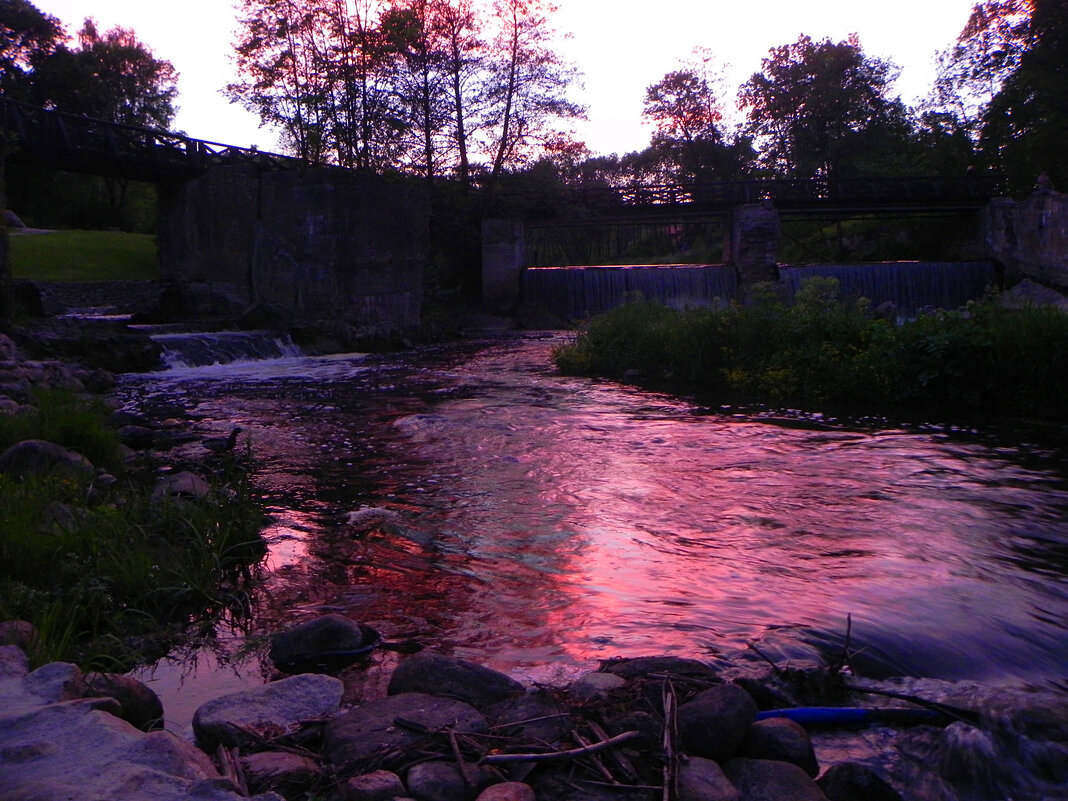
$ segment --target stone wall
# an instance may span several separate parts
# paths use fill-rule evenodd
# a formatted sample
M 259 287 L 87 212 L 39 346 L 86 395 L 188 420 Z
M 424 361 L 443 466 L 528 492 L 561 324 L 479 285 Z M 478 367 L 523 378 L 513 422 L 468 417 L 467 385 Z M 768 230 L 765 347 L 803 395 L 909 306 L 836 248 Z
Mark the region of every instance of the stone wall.
M 234 317 L 255 310 L 300 327 L 320 328 L 347 339 L 396 336 L 419 326 L 423 292 L 423 273 L 428 251 L 428 206 L 423 191 L 409 182 L 327 168 L 259 173 L 249 165 L 216 168 L 199 178 L 181 185 L 160 186 L 160 265 L 168 300 L 176 317 Z
M 1022 201 L 999 199 L 990 203 L 984 214 L 984 238 L 989 257 L 1004 264 L 1010 282 L 1014 279 L 1029 278 L 1042 285 L 1068 292 L 1068 195 L 1051 191 L 1039 191 Z

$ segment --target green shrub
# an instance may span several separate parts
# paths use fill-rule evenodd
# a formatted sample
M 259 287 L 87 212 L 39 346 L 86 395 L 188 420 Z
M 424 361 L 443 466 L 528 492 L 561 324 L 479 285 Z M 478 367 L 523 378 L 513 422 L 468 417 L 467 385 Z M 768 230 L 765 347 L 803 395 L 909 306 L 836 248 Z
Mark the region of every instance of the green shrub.
M 872 408 L 905 405 L 1065 418 L 1068 412 L 1068 315 L 1049 309 L 1004 310 L 992 302 L 971 303 L 964 310 L 930 313 L 898 326 L 871 317 L 867 301 L 840 301 L 835 278 L 813 278 L 804 283 L 792 305 L 785 302 L 771 284 L 751 287 L 746 300 L 723 309 L 698 309 L 679 312 L 646 302 L 632 303 L 594 319 L 573 342 L 555 351 L 556 364 L 565 373 L 671 381 L 717 400 L 807 405 L 812 408 L 827 404 Z

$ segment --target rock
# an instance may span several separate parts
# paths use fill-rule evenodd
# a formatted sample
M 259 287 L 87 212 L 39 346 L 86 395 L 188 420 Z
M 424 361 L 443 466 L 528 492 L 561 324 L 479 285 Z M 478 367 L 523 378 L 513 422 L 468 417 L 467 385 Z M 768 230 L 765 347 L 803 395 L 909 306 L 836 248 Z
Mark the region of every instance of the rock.
M 756 704 L 745 690 L 733 685 L 724 685 L 703 691 L 678 708 L 678 728 L 682 747 L 687 753 L 712 759 L 721 763 L 732 756 L 744 740 L 757 713 Z
M 901 796 L 883 779 L 867 766 L 857 763 L 841 763 L 831 767 L 817 780 L 817 784 L 829 801 L 902 801 Z
M 339 614 L 330 614 L 321 616 L 273 636 L 269 657 L 276 667 L 287 672 L 313 671 L 317 668 L 344 667 L 373 650 L 382 640 L 375 630 Z
M 121 718 L 137 728 L 147 732 L 162 727 L 164 710 L 161 702 L 156 693 L 143 683 L 128 676 L 119 674 L 94 672 L 85 675 L 83 697 L 112 697 L 121 704 Z
M 525 690 L 520 683 L 504 674 L 466 660 L 438 654 L 423 652 L 404 659 L 392 674 L 387 691 L 391 695 L 406 693 L 423 693 L 460 700 L 480 708 L 503 700 L 512 695 L 521 693 Z
M 404 693 L 364 703 L 329 721 L 324 730 L 323 752 L 329 762 L 339 767 L 356 763 L 383 751 L 407 747 L 420 741 L 425 735 L 396 725 L 395 720 L 400 718 L 431 730 L 452 726 L 459 732 L 484 732 L 488 730 L 487 720 L 478 710 L 464 702 L 417 693 Z
M 156 432 L 151 428 L 144 426 L 130 424 L 132 425 L 125 425 L 118 429 L 117 433 L 121 442 L 125 445 L 135 450 L 142 450 L 150 448 L 154 445 Z
M 251 791 L 256 792 L 275 790 L 287 795 L 305 792 L 322 780 L 324 772 L 318 763 L 309 757 L 287 752 L 264 751 L 246 755 L 240 758 L 241 767 Z
M 679 769 L 679 788 L 678 801 L 741 801 L 741 796 L 737 789 L 732 785 L 717 762 L 697 757 L 689 757 L 681 762 Z
M 779 761 L 736 758 L 723 764 L 724 773 L 732 784 L 736 787 L 744 801 L 827 801 L 826 797 L 812 778 L 796 765 Z
M 399 776 L 389 771 L 379 770 L 374 772 L 353 777 L 346 782 L 341 795 L 342 801 L 391 801 L 404 795 L 406 790 Z
M 569 733 L 571 726 L 568 715 L 549 693 L 540 691 L 512 697 L 487 707 L 483 710 L 486 716 L 502 736 L 515 737 L 530 741 L 542 741 L 555 744 L 561 742 Z
M 1026 308 L 1050 307 L 1068 311 L 1068 297 L 1058 291 L 1042 285 L 1030 279 L 1025 278 L 1009 289 L 997 296 L 997 304 L 1002 307 L 1015 309 Z
M 480 791 L 488 786 L 495 778 L 488 770 L 472 765 L 467 765 L 467 774 L 475 787 L 469 787 L 457 763 L 444 761 L 429 761 L 419 763 L 411 768 L 406 775 L 406 784 L 410 795 L 419 801 L 473 801 Z
M 24 440 L 10 447 L 0 455 L 0 473 L 18 477 L 33 475 L 56 474 L 87 478 L 93 476 L 94 468 L 91 462 L 82 455 L 54 443 L 38 440 Z
M 609 717 L 605 723 L 605 727 L 609 734 L 613 736 L 629 731 L 638 731 L 641 736 L 632 743 L 638 748 L 647 749 L 658 747 L 662 737 L 662 723 L 658 718 L 643 710 L 632 710 L 616 716 Z
M 819 768 L 811 740 L 806 730 L 795 721 L 784 718 L 772 718 L 754 722 L 749 728 L 748 734 L 743 742 L 739 751 L 740 756 L 756 759 L 775 760 L 787 762 L 798 765 L 811 777 L 816 777 L 819 773 Z
M 152 500 L 159 501 L 168 498 L 180 498 L 192 500 L 203 500 L 211 494 L 212 489 L 210 484 L 198 475 L 188 471 L 182 471 L 162 478 L 153 489 L 151 496 Z
M 32 623 L 20 620 L 0 621 L 0 646 L 16 646 L 23 651 L 28 650 L 36 635 L 36 631 Z M 0 670 L 0 679 L 3 675 L 2 669 Z
M 526 784 L 518 782 L 503 782 L 489 787 L 479 794 L 476 801 L 536 801 L 536 796 L 533 788 Z
M 577 700 L 585 702 L 607 699 L 611 691 L 625 686 L 627 682 L 623 677 L 612 673 L 591 672 L 582 676 L 568 688 L 569 695 Z
M 47 705 L 81 698 L 83 686 L 82 672 L 76 665 L 65 663 L 50 663 L 30 672 L 25 654 L 15 645 L 0 647 L 0 714 L 13 715 Z
M 50 501 L 42 512 L 38 530 L 43 533 L 72 533 L 78 530 L 88 518 L 88 514 L 85 509 L 77 508 L 58 501 Z
M 252 689 L 224 696 L 201 705 L 194 714 L 193 729 L 198 741 L 208 747 L 213 748 L 220 743 L 230 747 L 242 747 L 298 730 L 302 722 L 332 716 L 339 711 L 344 687 L 337 678 L 316 674 L 302 674 Z
M 29 708 L 23 703 L 21 712 L 11 712 L 7 703 L 0 703 L 0 785 L 5 801 L 65 801 L 69 799 L 107 799 L 111 801 L 239 801 L 240 795 L 232 785 L 220 779 L 210 759 L 193 745 L 163 731 L 146 734 L 114 716 L 93 708 L 96 701 L 80 700 Z M 280 796 L 271 794 L 257 796 L 257 801 L 284 801 Z
M 603 664 L 601 669 L 605 672 L 620 676 L 628 680 L 647 677 L 651 674 L 679 676 L 712 681 L 720 681 L 715 671 L 707 665 L 696 660 L 669 656 L 654 656 L 612 660 Z

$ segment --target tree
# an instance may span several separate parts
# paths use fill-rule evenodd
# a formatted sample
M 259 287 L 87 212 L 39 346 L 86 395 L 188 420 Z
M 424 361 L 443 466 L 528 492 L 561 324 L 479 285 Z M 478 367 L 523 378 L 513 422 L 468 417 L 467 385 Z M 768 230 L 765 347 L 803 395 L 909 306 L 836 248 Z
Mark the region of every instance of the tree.
M 989 105 L 983 117 L 979 146 L 990 160 L 1004 169 L 1014 190 L 1025 191 L 1033 187 L 1038 176 L 1045 173 L 1056 187 L 1068 188 L 1068 154 L 1065 149 L 1064 137 L 1068 127 L 1068 8 L 1062 0 L 1030 0 L 1031 13 L 1025 49 L 1015 67 Z
M 740 102 L 746 110 L 749 129 L 759 145 L 765 166 L 777 172 L 798 177 L 838 177 L 852 173 L 879 170 L 881 157 L 892 154 L 907 138 L 909 129 L 906 110 L 900 100 L 887 97 L 897 72 L 890 62 L 866 56 L 856 35 L 836 44 L 827 39 L 817 42 L 803 35 L 794 43 L 774 48 L 762 62 L 762 71 L 755 73 L 740 91 Z
M 487 101 L 483 123 L 488 134 L 487 145 L 490 158 L 489 181 L 491 190 L 505 168 L 522 164 L 536 148 L 556 137 L 560 123 L 584 116 L 584 108 L 566 98 L 565 92 L 576 79 L 575 68 L 562 62 L 553 48 L 555 33 L 549 25 L 548 18 L 557 11 L 556 6 L 546 0 L 495 0 L 493 15 L 495 33 L 489 57 L 485 96 Z
M 1030 17 L 1030 3 L 1026 0 L 986 0 L 975 5 L 955 44 L 937 55 L 938 71 L 931 98 L 928 103 L 930 110 L 953 115 L 974 140 L 978 138 L 982 116 L 1007 79 L 1018 67 L 1027 45 Z
M 16 95 L 25 90 L 29 76 L 36 64 L 53 53 L 65 38 L 62 23 L 55 17 L 45 14 L 26 0 L 0 0 L 0 93 Z

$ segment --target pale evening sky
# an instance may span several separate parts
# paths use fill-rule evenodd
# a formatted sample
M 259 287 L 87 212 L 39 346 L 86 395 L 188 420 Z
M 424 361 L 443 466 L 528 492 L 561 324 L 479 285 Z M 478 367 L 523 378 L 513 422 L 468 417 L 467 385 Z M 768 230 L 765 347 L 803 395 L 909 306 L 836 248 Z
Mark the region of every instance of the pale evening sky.
M 893 3 L 856 0 L 559 0 L 560 10 L 554 20 L 556 29 L 574 36 L 559 49 L 582 70 L 584 87 L 575 98 L 589 107 L 589 119 L 577 132 L 595 153 L 622 153 L 645 148 L 651 133 L 640 121 L 645 88 L 679 66 L 697 45 L 709 49 L 721 63 L 729 64 L 728 83 L 731 93 L 755 71 L 771 47 L 795 41 L 799 34 L 838 41 L 856 31 L 867 54 L 893 60 L 903 70 L 895 91 L 909 105 L 926 94 L 934 76 L 934 54 L 952 43 L 963 27 L 975 0 L 897 0 Z M 276 149 L 276 136 L 258 126 L 258 118 L 224 99 L 219 90 L 235 77 L 231 56 L 237 14 L 229 0 L 185 0 L 179 4 L 150 0 L 32 0 L 37 7 L 66 23 L 70 33 L 76 33 L 86 15 L 94 17 L 103 29 L 118 25 L 132 28 L 157 57 L 170 60 L 180 72 L 177 127 L 193 137 L 236 145 L 257 145 L 264 150 Z

